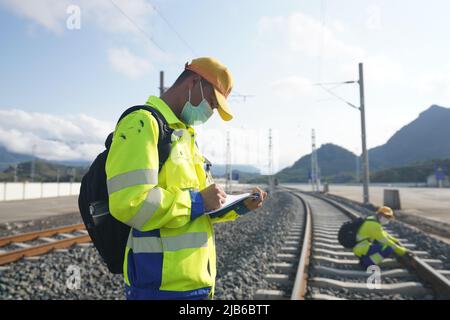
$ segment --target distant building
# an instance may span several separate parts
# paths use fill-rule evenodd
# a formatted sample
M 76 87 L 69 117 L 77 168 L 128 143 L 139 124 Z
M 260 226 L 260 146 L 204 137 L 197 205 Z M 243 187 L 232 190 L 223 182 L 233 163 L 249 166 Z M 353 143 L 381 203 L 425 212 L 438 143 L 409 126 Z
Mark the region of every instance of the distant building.
M 446 176 L 441 180 L 437 180 L 436 174 L 432 173 L 434 174 L 430 174 L 427 178 L 427 186 L 430 187 L 450 187 L 450 183 L 449 178 L 450 177 Z

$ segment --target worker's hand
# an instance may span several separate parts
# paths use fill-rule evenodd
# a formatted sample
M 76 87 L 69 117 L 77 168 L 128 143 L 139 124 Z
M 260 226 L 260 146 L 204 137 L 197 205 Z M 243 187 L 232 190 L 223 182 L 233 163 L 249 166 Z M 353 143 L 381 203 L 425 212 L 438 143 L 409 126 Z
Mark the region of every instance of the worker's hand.
M 211 184 L 206 188 L 201 191 L 200 192 L 202 196 L 204 204 L 205 209 L 205 213 L 206 212 L 213 210 L 219 209 L 225 201 L 226 195 L 226 194 L 222 188 L 217 184 Z
M 265 192 L 261 189 L 259 187 L 255 187 L 252 191 L 251 193 L 258 193 L 258 198 L 254 199 L 248 199 L 244 201 L 244 203 L 248 210 L 254 210 L 262 207 L 262 204 L 264 200 L 265 200 L 267 196 L 267 192 Z

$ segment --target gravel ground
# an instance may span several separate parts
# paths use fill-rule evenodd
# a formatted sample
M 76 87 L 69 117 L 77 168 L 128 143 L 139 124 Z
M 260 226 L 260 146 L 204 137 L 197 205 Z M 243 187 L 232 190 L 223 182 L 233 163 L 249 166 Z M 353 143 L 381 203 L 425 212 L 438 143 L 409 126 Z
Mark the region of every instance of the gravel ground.
M 264 274 L 273 272 L 267 264 L 276 261 L 275 256 L 286 232 L 286 225 L 294 219 L 294 213 L 301 208 L 299 201 L 289 194 L 275 192 L 269 196 L 264 207 L 233 222 L 215 224 L 218 274 L 217 273 L 215 299 L 251 299 L 258 288 L 266 288 L 270 287 L 263 279 Z M 26 260 L 24 259 L 10 265 L 4 269 L 0 268 L 0 299 L 123 299 L 123 276 L 110 274 L 101 260 L 95 248 L 91 246 L 77 246 L 69 249 Z M 81 222 L 79 216 L 72 214 L 27 222 L 23 222 L 0 226 L 0 235 L 14 234 Z M 78 271 L 82 282 L 72 281 Z
M 59 227 L 60 226 L 76 224 L 82 223 L 81 215 L 77 212 L 75 213 L 65 214 L 61 215 L 53 216 L 45 218 L 33 220 L 29 220 L 17 222 L 9 222 L 0 224 L 0 237 L 41 230 Z
M 110 274 L 93 247 L 81 248 L 83 247 L 72 247 L 66 252 L 55 252 L 42 256 L 37 260 L 21 260 L 15 263 L 9 265 L 10 269 L 3 271 L 0 276 L 0 299 L 123 299 L 123 283 L 122 276 Z M 71 271 L 70 266 L 75 266 L 79 271 L 81 281 L 79 284 L 70 281 L 75 278 L 77 271 Z
M 332 289 L 312 288 L 308 287 L 308 292 L 313 294 L 320 293 L 335 296 L 351 300 L 410 300 L 414 300 L 414 298 L 398 294 L 392 295 L 387 296 L 387 295 L 376 294 L 370 293 L 372 294 L 355 293 L 345 289 L 338 289 L 340 290 Z M 423 298 L 423 300 L 431 300 L 434 298 L 430 295 L 428 295 Z
M 268 264 L 278 262 L 276 255 L 287 234 L 287 225 L 294 220 L 295 214 L 302 208 L 299 200 L 285 192 L 277 192 L 269 197 L 265 207 L 257 212 L 251 213 L 235 222 L 231 223 L 216 224 L 216 243 L 218 258 L 218 264 L 217 285 L 215 298 L 224 300 L 239 299 L 252 299 L 255 292 L 261 288 L 276 288 L 263 279 L 265 274 L 275 272 Z

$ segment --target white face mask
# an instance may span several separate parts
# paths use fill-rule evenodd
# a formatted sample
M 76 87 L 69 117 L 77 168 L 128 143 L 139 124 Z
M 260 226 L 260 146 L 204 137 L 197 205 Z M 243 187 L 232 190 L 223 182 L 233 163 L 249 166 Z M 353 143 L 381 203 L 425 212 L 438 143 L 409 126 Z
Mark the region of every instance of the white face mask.
M 378 219 L 381 225 L 387 225 L 390 221 L 391 220 L 383 216 L 380 216 L 379 219 Z

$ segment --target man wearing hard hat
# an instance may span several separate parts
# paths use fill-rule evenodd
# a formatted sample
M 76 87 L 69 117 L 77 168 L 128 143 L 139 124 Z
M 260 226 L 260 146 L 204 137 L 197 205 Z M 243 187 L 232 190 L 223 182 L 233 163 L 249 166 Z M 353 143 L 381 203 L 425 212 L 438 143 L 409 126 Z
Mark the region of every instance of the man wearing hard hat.
M 106 164 L 110 212 L 115 218 L 132 227 L 126 248 L 123 268 L 127 299 L 207 299 L 213 297 L 216 273 L 216 258 L 213 223 L 233 220 L 251 210 L 260 208 L 267 195 L 259 187 L 252 190 L 260 196 L 256 199 L 247 199 L 242 206 L 219 217 L 212 218 L 207 212 L 221 207 L 227 196 L 219 185 L 209 182 L 204 166 L 206 161 L 196 146 L 194 126 L 204 123 L 217 111 L 223 120 L 228 121 L 234 118 L 226 100 L 232 90 L 233 80 L 227 68 L 214 58 L 203 57 L 186 64 L 185 69 L 171 87 L 160 97 L 150 96 L 146 104 L 157 110 L 172 131 L 170 139 L 170 155 L 161 168 L 158 156 L 158 141 L 160 124 L 151 113 L 145 110 L 137 110 L 126 116 L 117 124 Z
M 394 213 L 391 208 L 384 206 L 378 209 L 376 215 L 368 217 L 365 220 L 358 230 L 356 239 L 357 243 L 353 250 L 354 254 L 360 258 L 360 263 L 363 268 L 367 268 L 371 265 L 378 265 L 386 258 L 395 253 L 402 256 L 410 252 L 400 244 L 398 240 L 383 229 L 390 221 L 394 219 Z

